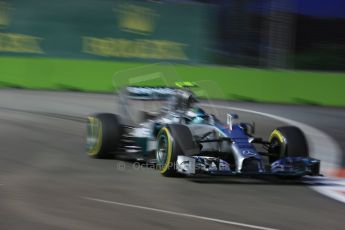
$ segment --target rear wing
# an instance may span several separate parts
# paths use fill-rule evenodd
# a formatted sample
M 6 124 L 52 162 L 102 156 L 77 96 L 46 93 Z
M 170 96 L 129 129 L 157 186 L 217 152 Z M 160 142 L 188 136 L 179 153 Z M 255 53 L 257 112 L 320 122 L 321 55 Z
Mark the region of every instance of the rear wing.
M 147 100 L 163 100 L 175 94 L 175 93 L 178 88 L 187 88 L 196 87 L 197 85 L 196 83 L 190 82 L 175 82 L 176 87 L 157 87 L 137 86 L 129 86 L 125 87 L 125 92 L 126 90 L 127 95 L 130 99 Z
M 149 87 L 131 86 L 127 86 L 125 89 L 128 98 L 132 99 L 143 100 L 162 100 L 166 99 L 171 96 L 175 93 L 176 88 L 164 87 Z

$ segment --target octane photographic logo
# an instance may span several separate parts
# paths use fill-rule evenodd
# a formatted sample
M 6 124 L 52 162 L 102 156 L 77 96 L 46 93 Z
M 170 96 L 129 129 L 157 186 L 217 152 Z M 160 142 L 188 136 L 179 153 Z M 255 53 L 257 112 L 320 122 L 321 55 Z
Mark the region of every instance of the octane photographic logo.
M 161 171 L 160 170 L 165 166 L 151 163 L 144 163 L 138 162 L 130 163 L 122 161 L 118 161 L 114 164 L 114 168 L 119 171 L 134 170 L 141 171 L 145 171 L 152 172 L 152 169 Z M 175 169 L 177 168 L 177 164 L 175 163 L 169 163 L 169 168 L 173 168 L 172 167 Z

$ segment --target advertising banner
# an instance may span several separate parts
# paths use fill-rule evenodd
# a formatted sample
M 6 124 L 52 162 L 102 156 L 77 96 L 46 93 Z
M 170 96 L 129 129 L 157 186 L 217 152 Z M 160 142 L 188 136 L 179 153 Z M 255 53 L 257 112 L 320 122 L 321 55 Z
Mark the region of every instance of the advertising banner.
M 204 4 L 188 4 L 162 3 L 141 1 L 79 0 L 70 1 L 66 0 L 53 1 L 49 0 L 18 0 L 8 1 L 0 0 L 0 55 L 16 55 L 51 56 L 56 57 L 79 58 L 113 59 L 129 61 L 153 60 L 193 63 L 205 62 L 206 58 L 207 29 L 204 21 L 209 10 Z

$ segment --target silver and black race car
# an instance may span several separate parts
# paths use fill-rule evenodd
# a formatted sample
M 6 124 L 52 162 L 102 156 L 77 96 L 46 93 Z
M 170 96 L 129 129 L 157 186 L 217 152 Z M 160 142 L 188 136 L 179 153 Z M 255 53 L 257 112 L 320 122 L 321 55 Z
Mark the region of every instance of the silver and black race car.
M 298 178 L 306 175 L 313 176 L 319 176 L 320 160 L 309 157 L 307 141 L 304 134 L 299 128 L 291 126 L 275 128 L 267 140 L 254 136 L 254 128 L 252 124 L 235 122 L 239 117 L 235 114 L 227 114 L 224 122 L 220 121 L 215 115 L 206 113 L 198 104 L 198 100 L 189 88 L 161 88 L 139 87 L 125 87 L 118 96 L 121 106 L 122 114 L 101 113 L 90 115 L 87 121 L 87 151 L 90 156 L 98 158 L 108 158 L 118 154 L 124 154 L 136 160 L 150 162 L 156 165 L 161 174 L 168 177 L 172 176 L 183 175 L 193 176 L 202 174 L 213 175 L 274 175 L 292 178 Z M 144 101 L 165 100 L 159 112 L 154 113 L 147 111 L 141 111 L 142 121 L 136 123 L 128 117 L 133 117 L 133 110 L 128 102 L 128 98 Z

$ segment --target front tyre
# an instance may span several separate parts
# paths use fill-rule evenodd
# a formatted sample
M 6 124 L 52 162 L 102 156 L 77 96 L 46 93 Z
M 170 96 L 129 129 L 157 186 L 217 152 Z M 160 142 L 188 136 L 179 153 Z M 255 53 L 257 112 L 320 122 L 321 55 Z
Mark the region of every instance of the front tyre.
M 303 132 L 299 128 L 292 126 L 287 126 L 283 127 L 280 127 L 273 130 L 269 138 L 270 145 L 269 150 L 270 155 L 269 159 L 270 163 L 272 163 L 277 160 L 283 157 L 298 157 L 296 156 L 304 157 L 308 157 L 309 155 L 308 147 L 306 138 Z
M 199 150 L 193 139 L 192 133 L 188 127 L 184 125 L 176 124 L 172 124 L 165 127 L 161 128 L 157 136 L 157 142 L 156 159 L 158 168 L 160 172 L 163 176 L 170 177 L 180 176 L 179 175 L 176 169 L 177 155 L 192 155 L 196 154 Z
M 108 158 L 112 157 L 114 153 L 117 149 L 122 133 L 122 126 L 117 115 L 108 113 L 99 113 L 101 114 L 96 114 L 88 116 L 87 123 L 87 134 L 86 138 L 87 150 L 88 155 L 95 158 Z

